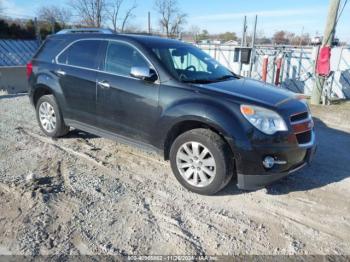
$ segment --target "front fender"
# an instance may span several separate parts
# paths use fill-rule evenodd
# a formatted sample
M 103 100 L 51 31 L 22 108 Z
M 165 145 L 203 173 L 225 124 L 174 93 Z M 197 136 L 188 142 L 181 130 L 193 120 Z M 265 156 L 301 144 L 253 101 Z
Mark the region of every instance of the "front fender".
M 157 132 L 155 132 L 154 141 L 157 141 L 157 147 L 163 148 L 169 132 L 176 126 L 182 122 L 189 121 L 193 121 L 200 122 L 212 128 L 221 134 L 229 144 L 233 152 L 236 152 L 237 146 L 246 148 L 250 146 L 245 131 L 241 121 L 233 111 L 223 105 L 213 103 L 209 100 L 205 99 L 195 99 L 191 98 L 182 101 L 170 107 L 162 113 L 159 121 L 157 125 L 158 127 Z
M 205 107 L 203 102 L 199 100 L 187 99 L 174 104 L 163 110 L 156 124 L 156 129 L 154 133 L 153 138 L 154 144 L 156 144 L 158 148 L 163 148 L 167 135 L 171 130 L 175 126 L 180 122 L 189 121 L 199 121 L 203 122 L 206 118 Z
M 231 104 L 228 106 L 222 104 L 216 103 L 206 103 L 206 116 L 207 120 L 213 127 L 221 132 L 230 145 L 231 149 L 235 152 L 237 147 L 242 148 L 249 149 L 251 146 L 248 140 L 247 134 L 251 128 L 246 124 L 246 121 L 240 113 L 239 105 Z

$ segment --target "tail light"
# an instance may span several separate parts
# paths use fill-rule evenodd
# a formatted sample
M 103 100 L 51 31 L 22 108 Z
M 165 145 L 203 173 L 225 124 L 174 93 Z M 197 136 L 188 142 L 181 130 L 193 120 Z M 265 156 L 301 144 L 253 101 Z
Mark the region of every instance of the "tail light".
M 29 79 L 33 71 L 33 65 L 31 61 L 27 63 L 26 68 L 26 73 L 27 79 Z

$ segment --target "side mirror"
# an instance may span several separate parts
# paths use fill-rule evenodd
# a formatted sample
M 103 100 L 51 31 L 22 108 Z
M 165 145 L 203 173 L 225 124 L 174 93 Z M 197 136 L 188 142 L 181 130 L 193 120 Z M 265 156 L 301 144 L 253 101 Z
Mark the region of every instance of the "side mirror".
M 157 80 L 157 75 L 155 71 L 155 70 L 152 69 L 147 67 L 132 67 L 130 72 L 130 76 L 143 80 L 147 81 L 154 82 Z

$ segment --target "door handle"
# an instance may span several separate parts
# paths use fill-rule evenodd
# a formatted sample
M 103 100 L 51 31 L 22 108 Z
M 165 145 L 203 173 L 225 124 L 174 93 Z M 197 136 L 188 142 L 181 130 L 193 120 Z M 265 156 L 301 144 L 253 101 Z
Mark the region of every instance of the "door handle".
M 57 75 L 61 76 L 65 76 L 66 74 L 66 72 L 62 70 L 57 70 L 55 71 Z
M 97 84 L 103 89 L 109 89 L 110 88 L 110 84 L 106 81 L 97 81 Z

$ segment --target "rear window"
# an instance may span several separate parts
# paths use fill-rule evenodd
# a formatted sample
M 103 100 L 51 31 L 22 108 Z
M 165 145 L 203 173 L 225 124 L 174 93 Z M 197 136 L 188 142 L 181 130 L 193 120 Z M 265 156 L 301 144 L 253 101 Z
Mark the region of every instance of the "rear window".
M 97 64 L 98 51 L 100 46 L 103 41 L 97 40 L 82 40 L 72 44 L 64 52 L 59 55 L 58 59 L 58 63 L 63 64 L 81 67 L 93 69 L 97 69 Z
M 48 38 L 41 46 L 38 51 L 34 57 L 34 59 L 44 61 L 52 61 L 59 51 L 60 47 L 64 45 L 65 40 L 61 39 L 52 39 Z

